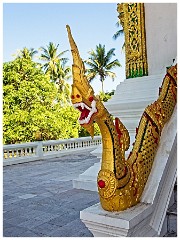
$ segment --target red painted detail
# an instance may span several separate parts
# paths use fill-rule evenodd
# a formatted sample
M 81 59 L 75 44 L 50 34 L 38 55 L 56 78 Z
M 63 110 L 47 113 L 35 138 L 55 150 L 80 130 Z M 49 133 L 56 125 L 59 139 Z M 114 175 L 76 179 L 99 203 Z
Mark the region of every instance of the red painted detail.
M 91 102 L 94 100 L 93 96 L 90 96 L 89 99 L 90 103 Z
M 98 181 L 98 185 L 100 188 L 104 188 L 105 186 L 105 181 L 101 180 Z
M 155 115 L 157 119 L 158 121 L 161 115 L 159 113 L 155 113 Z
M 128 158 L 129 159 L 132 154 L 132 151 L 130 151 Z
M 80 95 L 78 94 L 75 96 L 78 98 L 80 98 Z
M 119 126 L 119 119 L 117 118 L 115 118 L 115 124 L 116 130 L 120 141 L 121 136 L 122 138 L 123 133 L 120 131 Z
M 136 134 L 138 134 L 138 127 L 136 127 Z
M 176 102 L 177 100 L 177 95 L 174 88 L 172 88 L 173 97 Z
M 83 110 L 81 107 L 81 106 L 76 107 L 81 111 L 81 114 L 79 120 L 82 120 L 88 117 L 90 111 L 89 111 L 85 106 Z
M 163 87 L 159 87 L 159 96 L 161 94 L 162 88 Z
M 138 189 L 136 187 L 133 195 L 133 196 L 137 195 L 137 193 Z
M 74 99 L 75 98 L 74 95 L 71 95 L 71 99 Z

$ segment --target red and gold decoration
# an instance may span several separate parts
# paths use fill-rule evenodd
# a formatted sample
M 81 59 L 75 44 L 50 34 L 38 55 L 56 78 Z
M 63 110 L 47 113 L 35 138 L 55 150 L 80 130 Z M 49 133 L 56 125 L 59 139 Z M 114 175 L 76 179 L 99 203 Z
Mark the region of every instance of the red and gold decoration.
M 102 103 L 94 94 L 94 92 L 87 79 L 85 73 L 85 68 L 83 62 L 80 57 L 79 52 L 72 36 L 69 26 L 67 26 L 68 35 L 73 58 L 72 72 L 73 70 L 72 99 L 72 103 L 80 112 L 79 122 L 83 127 L 87 129 L 92 137 L 94 136 L 94 122 L 97 122 L 101 130 L 103 146 L 101 170 L 100 171 L 97 178 L 97 183 L 101 205 L 105 210 L 112 211 L 121 211 L 133 206 L 139 202 L 146 183 L 151 170 L 160 139 L 162 130 L 165 124 L 170 118 L 176 105 L 177 91 L 177 66 L 173 66 L 168 69 L 163 81 L 158 99 L 152 104 L 146 108 L 142 116 L 137 129 L 136 138 L 133 148 L 127 160 L 125 160 L 125 152 L 129 147 L 129 134 L 126 128 L 118 118 L 114 120 Z

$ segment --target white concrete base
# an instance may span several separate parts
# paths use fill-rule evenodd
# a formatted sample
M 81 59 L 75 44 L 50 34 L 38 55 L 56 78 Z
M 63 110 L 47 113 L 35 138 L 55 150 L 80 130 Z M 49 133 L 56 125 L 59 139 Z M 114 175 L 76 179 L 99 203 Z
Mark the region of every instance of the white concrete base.
M 173 201 L 171 197 L 176 179 L 177 169 L 177 108 L 175 108 L 174 112 L 169 122 L 165 125 L 161 135 L 161 139 L 157 153 L 155 157 L 152 169 L 139 204 L 122 212 L 107 212 L 101 208 L 100 204 L 94 205 L 80 212 L 80 217 L 83 223 L 85 224 L 95 237 L 116 236 L 116 237 L 125 236 L 143 237 L 164 236 L 167 230 L 166 226 L 166 214 L 168 206 Z
M 107 237 L 132 236 L 137 237 L 146 235 L 147 236 L 157 236 L 156 232 L 148 225 L 153 208 L 150 204 L 145 204 L 141 203 L 133 207 L 121 212 L 110 212 L 106 211 L 101 208 L 100 203 L 92 206 L 80 212 L 80 217 L 84 224 L 85 224 L 95 237 Z M 146 219 L 146 222 L 141 220 Z

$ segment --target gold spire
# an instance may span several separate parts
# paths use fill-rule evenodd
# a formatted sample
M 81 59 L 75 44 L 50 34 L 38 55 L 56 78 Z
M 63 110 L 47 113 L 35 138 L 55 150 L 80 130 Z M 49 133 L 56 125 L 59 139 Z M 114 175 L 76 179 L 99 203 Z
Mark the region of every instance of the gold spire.
M 87 94 L 87 96 L 95 92 L 93 90 L 89 83 L 85 74 L 85 70 L 84 63 L 81 58 L 76 44 L 72 36 L 70 27 L 68 26 L 70 25 L 66 25 L 67 30 L 68 34 L 69 41 L 73 58 L 72 72 L 73 74 L 73 87 L 72 92 L 75 87 L 82 93 Z
M 70 27 L 68 26 L 70 25 L 66 25 L 67 30 L 68 34 L 69 41 L 71 48 L 72 55 L 73 57 L 73 61 L 74 65 L 78 65 L 77 66 L 81 67 L 82 64 L 82 60 L 81 60 L 77 46 L 72 36 Z

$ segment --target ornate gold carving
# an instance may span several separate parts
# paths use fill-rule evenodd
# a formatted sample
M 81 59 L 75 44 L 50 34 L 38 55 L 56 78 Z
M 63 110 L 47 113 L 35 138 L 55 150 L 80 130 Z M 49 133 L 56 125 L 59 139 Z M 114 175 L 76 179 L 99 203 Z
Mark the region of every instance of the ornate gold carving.
M 82 124 L 93 136 L 93 122 L 96 121 L 100 128 L 102 136 L 103 148 L 101 169 L 98 175 L 97 184 L 98 182 L 98 190 L 101 204 L 104 209 L 110 211 L 121 211 L 130 207 L 138 203 L 139 201 L 150 173 L 160 139 L 162 129 L 172 114 L 176 104 L 177 92 L 177 65 L 168 69 L 163 81 L 159 97 L 155 102 L 146 108 L 141 118 L 136 136 L 136 140 L 134 144 L 133 149 L 126 161 L 125 158 L 125 150 L 127 150 L 129 146 L 129 135 L 127 130 L 120 120 L 116 118 L 114 122 L 112 117 L 99 99 L 95 97 L 93 90 L 86 78 L 84 66 L 79 54 L 77 47 L 74 42 L 69 27 L 68 28 L 68 34 L 73 56 L 73 78 L 72 93 L 78 95 L 73 97 L 72 102 L 81 112 L 81 122 L 83 117 L 91 113 L 91 118 L 86 119 L 86 123 Z
M 125 40 L 126 72 L 126 78 L 130 78 L 135 77 L 144 76 L 148 75 L 148 68 L 147 61 L 146 48 L 145 27 L 144 7 L 144 3 L 121 3 L 123 4 L 118 4 L 117 10 L 119 14 L 120 23 L 122 24 L 125 36 Z
M 104 181 L 104 186 L 105 184 L 104 188 L 101 188 L 98 186 L 99 193 L 101 197 L 106 198 L 110 198 L 114 193 L 116 189 L 117 181 L 115 177 L 114 173 L 108 170 L 100 170 L 99 174 L 98 175 L 97 182 L 102 181 Z

